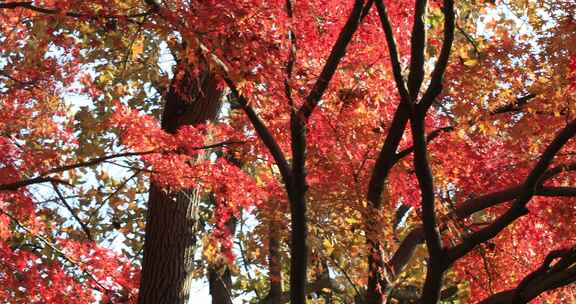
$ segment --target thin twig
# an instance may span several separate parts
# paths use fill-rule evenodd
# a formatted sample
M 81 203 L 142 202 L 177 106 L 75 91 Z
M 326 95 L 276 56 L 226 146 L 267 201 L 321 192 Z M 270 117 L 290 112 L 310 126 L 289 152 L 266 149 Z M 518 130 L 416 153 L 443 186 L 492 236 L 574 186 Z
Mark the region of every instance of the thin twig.
M 64 252 L 55 244 L 50 241 L 44 237 L 35 233 L 29 228 L 20 222 L 15 216 L 8 212 L 0 208 L 0 213 L 6 216 L 12 220 L 15 224 L 27 233 L 33 237 L 37 239 L 43 243 L 51 249 L 67 262 L 73 266 L 81 270 L 83 274 L 95 283 L 99 287 L 99 291 L 106 293 L 112 293 L 113 291 L 103 286 L 95 276 L 95 275 L 89 272 L 83 267 L 82 262 L 77 261 L 70 257 Z
M 89 240 L 94 242 L 94 240 L 90 231 L 90 230 L 86 224 L 80 219 L 72 207 L 68 203 L 66 199 L 58 187 L 57 183 L 52 182 L 52 186 L 58 196 L 66 208 L 71 213 L 74 218 L 79 224 Z

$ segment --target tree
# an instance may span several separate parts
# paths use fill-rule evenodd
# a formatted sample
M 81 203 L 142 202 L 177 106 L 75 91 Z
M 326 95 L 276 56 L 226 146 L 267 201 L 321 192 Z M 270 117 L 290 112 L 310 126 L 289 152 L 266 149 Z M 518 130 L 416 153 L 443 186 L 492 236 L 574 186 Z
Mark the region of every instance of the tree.
M 372 0 L 338 1 L 71 1 L 0 2 L 1 34 L 1 95 L 0 254 L 4 301 L 39 302 L 184 303 L 193 279 L 209 275 L 214 303 L 226 303 L 245 292 L 258 303 L 381 303 L 385 301 L 431 303 L 446 301 L 494 303 L 573 302 L 576 260 L 574 234 L 574 161 L 576 62 L 575 4 L 517 1 L 394 1 Z M 174 60 L 173 69 L 165 67 L 165 60 Z

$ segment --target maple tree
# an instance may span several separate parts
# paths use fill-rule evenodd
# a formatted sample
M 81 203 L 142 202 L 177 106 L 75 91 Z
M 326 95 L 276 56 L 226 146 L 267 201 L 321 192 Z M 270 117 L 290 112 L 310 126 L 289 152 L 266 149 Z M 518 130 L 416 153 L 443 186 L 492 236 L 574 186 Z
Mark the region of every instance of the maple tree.
M 540 1 L 366 0 L 342 1 L 232 1 L 41 0 L 35 1 L 0 1 L 0 260 L 1 302 L 14 303 L 186 303 L 194 280 L 208 277 L 213 303 L 231 303 L 236 296 L 254 303 L 528 303 L 571 303 L 576 297 L 572 284 L 576 279 L 575 199 L 576 71 L 576 3 Z

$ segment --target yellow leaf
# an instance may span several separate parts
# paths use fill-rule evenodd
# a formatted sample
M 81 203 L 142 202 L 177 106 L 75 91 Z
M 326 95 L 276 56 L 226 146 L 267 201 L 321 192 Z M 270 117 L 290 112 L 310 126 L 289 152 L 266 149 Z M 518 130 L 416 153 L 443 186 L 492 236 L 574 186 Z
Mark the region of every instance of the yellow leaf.
M 465 48 L 460 48 L 458 51 L 460 57 L 464 60 L 470 59 L 469 58 L 468 50 Z
M 465 66 L 470 67 L 474 66 L 479 62 L 475 59 L 468 59 L 463 62 L 463 63 Z
M 114 75 L 109 71 L 104 71 L 99 77 L 99 81 L 103 83 L 106 83 L 114 79 Z
M 345 220 L 347 224 L 351 225 L 359 223 L 359 221 L 357 219 L 353 218 L 346 218 Z
M 133 60 L 135 59 L 143 52 L 144 48 L 144 39 L 140 38 L 138 38 L 133 42 L 132 47 L 131 59 Z
M 328 239 L 324 239 L 322 243 L 324 250 L 326 254 L 327 255 L 331 255 L 331 254 L 334 250 L 334 246 L 332 244 Z
M 367 110 L 365 106 L 361 103 L 356 109 L 355 111 L 360 114 L 366 114 L 367 112 Z

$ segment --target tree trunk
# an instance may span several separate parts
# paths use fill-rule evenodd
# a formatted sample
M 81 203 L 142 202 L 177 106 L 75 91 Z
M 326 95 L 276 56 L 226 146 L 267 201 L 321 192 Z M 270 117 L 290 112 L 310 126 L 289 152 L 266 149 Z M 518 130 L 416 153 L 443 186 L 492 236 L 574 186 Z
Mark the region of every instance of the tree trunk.
M 214 266 L 210 267 L 208 277 L 209 275 L 209 285 L 210 293 L 212 297 L 212 304 L 232 304 L 232 298 L 231 291 L 232 283 L 230 270 L 227 266 L 223 266 L 219 267 Z
M 275 304 L 280 303 L 282 299 L 282 276 L 280 246 L 280 236 L 278 224 L 275 220 L 270 221 L 269 242 L 269 274 L 270 288 L 268 296 L 268 302 L 266 303 Z
M 196 242 L 194 231 L 196 220 L 196 211 L 199 200 L 195 190 L 184 191 L 177 193 L 169 193 L 153 183 L 150 189 L 145 237 L 144 252 L 139 299 L 139 304 L 180 304 L 188 301 L 192 279 L 194 249 Z M 181 126 L 201 124 L 216 119 L 221 106 L 220 95 L 214 75 L 208 73 L 204 73 L 198 77 L 191 77 L 187 70 L 178 65 L 173 82 L 165 95 L 165 106 L 162 118 L 162 128 L 169 133 L 175 133 Z
M 211 265 L 208 272 L 209 286 L 210 293 L 212 297 L 212 304 L 232 304 L 232 293 L 231 295 L 232 282 L 231 273 L 229 267 L 224 263 L 220 263 L 215 265 Z M 235 232 L 237 219 L 233 217 L 226 222 L 226 227 L 233 238 Z

